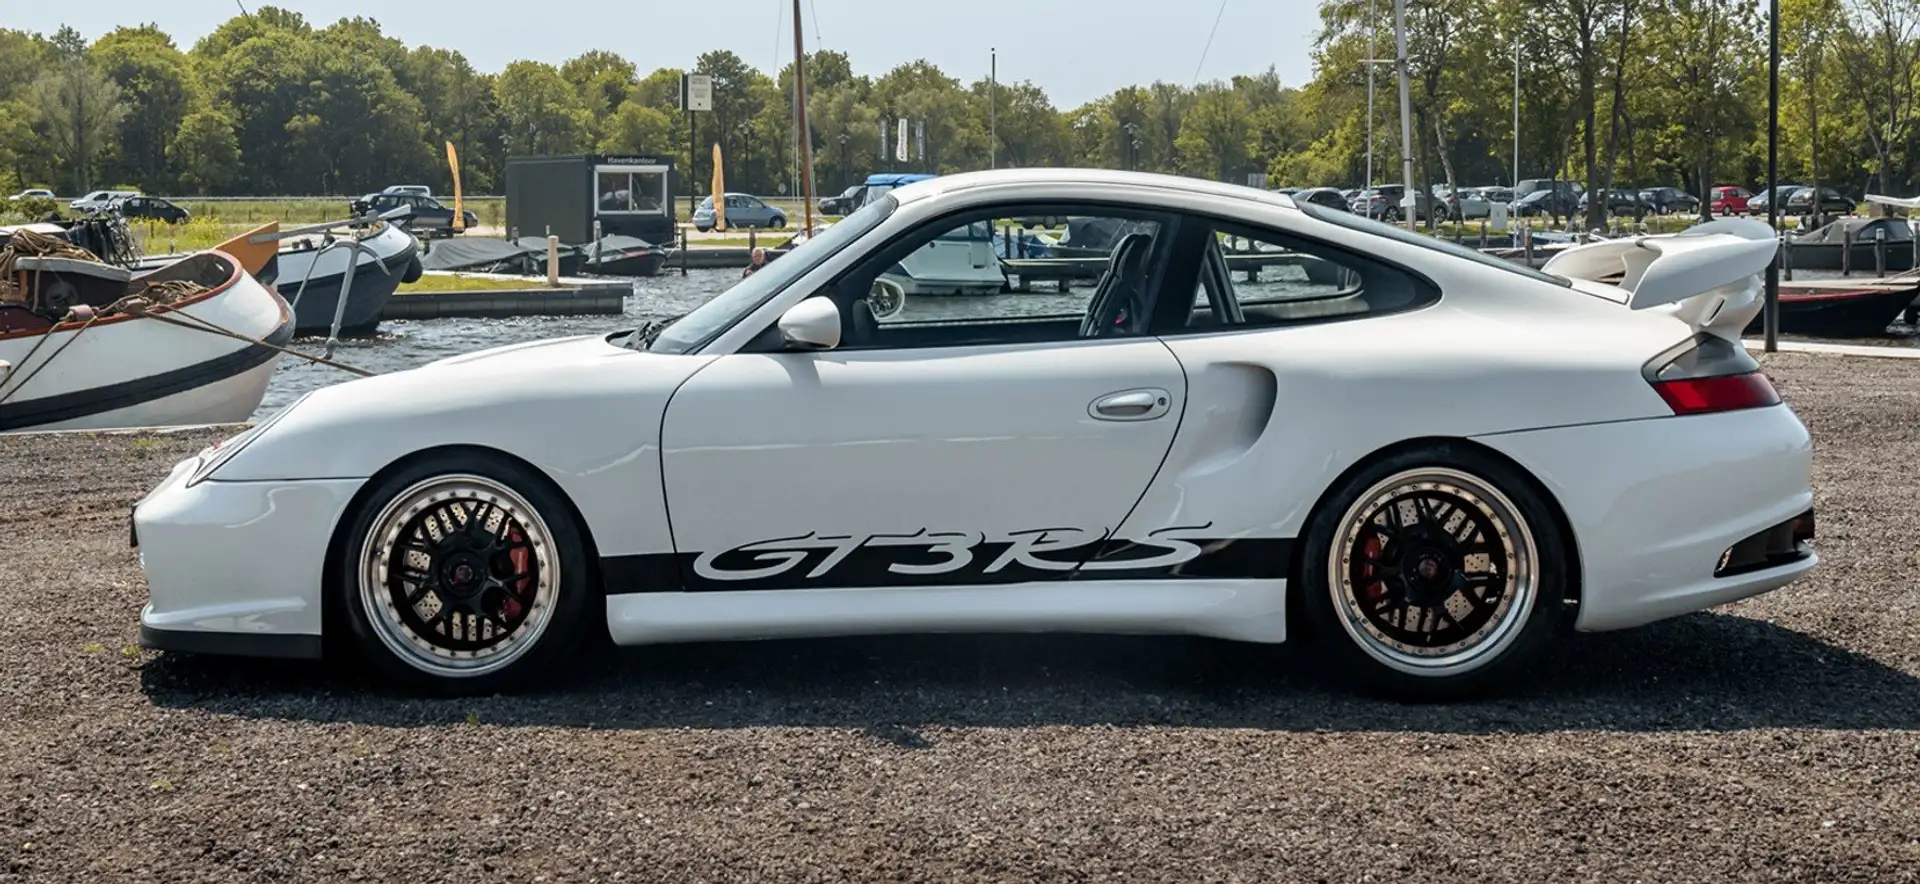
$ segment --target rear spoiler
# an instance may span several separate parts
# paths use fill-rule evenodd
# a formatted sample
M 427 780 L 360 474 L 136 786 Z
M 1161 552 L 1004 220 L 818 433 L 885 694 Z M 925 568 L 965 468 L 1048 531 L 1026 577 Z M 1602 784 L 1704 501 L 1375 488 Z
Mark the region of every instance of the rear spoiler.
M 1678 234 L 1646 236 L 1600 242 L 1574 247 L 1554 256 L 1541 268 L 1543 272 L 1612 285 L 1626 292 L 1626 307 L 1636 310 L 1672 304 L 1676 315 L 1699 330 L 1736 337 L 1762 306 L 1762 276 L 1780 247 L 1772 226 L 1758 220 L 1730 218 L 1700 224 Z

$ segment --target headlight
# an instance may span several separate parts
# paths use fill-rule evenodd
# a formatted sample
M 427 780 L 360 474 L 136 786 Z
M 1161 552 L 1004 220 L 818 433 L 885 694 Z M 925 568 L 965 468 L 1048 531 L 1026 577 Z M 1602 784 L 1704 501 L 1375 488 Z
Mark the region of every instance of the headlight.
M 185 487 L 192 487 L 203 481 L 228 462 L 249 444 L 302 403 L 311 393 L 302 396 L 265 420 L 232 437 L 215 443 L 201 452 L 201 462 L 188 478 Z

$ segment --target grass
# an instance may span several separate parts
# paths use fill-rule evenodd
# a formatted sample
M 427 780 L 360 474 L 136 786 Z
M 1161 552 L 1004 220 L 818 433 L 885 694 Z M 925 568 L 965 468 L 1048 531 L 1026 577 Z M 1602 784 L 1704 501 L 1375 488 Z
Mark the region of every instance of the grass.
M 396 291 L 401 294 L 522 290 L 544 286 L 544 279 L 538 282 L 509 277 L 491 277 L 484 275 L 453 275 L 425 274 L 417 282 L 402 284 Z
M 214 201 L 187 199 L 175 200 L 176 204 L 186 209 L 194 220 L 206 219 L 250 227 L 276 220 L 286 224 L 305 224 L 344 219 L 349 216 L 349 207 L 345 200 L 322 198 L 283 198 L 257 201 Z M 505 199 L 496 198 L 464 199 L 463 208 L 475 213 L 481 226 L 505 226 Z M 451 195 L 435 195 L 435 199 L 450 207 L 452 203 Z

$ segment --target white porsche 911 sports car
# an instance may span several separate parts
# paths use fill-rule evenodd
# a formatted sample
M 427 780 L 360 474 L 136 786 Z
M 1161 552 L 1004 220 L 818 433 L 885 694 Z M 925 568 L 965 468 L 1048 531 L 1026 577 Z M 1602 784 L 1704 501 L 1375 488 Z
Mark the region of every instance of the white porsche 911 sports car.
M 1342 212 L 1254 189 L 1146 174 L 1032 168 L 935 178 L 888 193 L 686 315 L 630 331 L 504 347 L 322 389 L 176 467 L 131 516 L 151 592 L 140 633 L 149 648 L 309 658 L 326 647 L 360 654 L 395 680 L 440 692 L 492 692 L 560 674 L 581 641 L 602 632 L 620 644 L 898 632 L 1053 631 L 1189 634 L 1268 643 L 1309 632 L 1360 682 L 1412 698 L 1453 698 L 1500 683 L 1568 627 L 1612 631 L 1781 588 L 1815 566 L 1809 436 L 1736 337 L 1760 307 L 1760 274 L 1777 248 L 1764 223 L 1724 219 L 1680 235 L 1602 242 L 1567 251 L 1538 272 Z M 1076 256 L 997 260 L 1009 282 L 1003 295 L 907 298 L 889 271 L 962 226 L 1055 231 L 1086 218 L 1110 243 L 1077 242 Z

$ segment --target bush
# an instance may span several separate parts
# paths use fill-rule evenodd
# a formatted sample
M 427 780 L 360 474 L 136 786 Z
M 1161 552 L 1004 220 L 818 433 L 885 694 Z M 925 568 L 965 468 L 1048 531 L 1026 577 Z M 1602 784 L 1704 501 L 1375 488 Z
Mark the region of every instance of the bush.
M 64 206 L 58 200 L 44 197 L 30 197 L 17 200 L 9 200 L 0 204 L 0 212 L 19 221 L 34 222 L 43 220 L 50 214 L 58 213 Z

